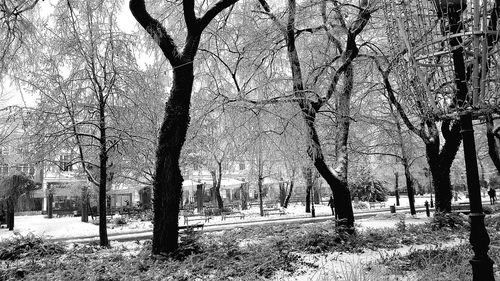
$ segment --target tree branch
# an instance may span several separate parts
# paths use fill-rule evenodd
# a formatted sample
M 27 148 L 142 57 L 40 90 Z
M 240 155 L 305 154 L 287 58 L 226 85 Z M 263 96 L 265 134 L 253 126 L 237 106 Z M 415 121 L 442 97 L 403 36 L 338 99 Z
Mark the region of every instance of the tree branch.
M 159 46 L 165 56 L 174 67 L 182 64 L 181 57 L 176 45 L 171 36 L 167 32 L 164 26 L 157 20 L 151 17 L 151 16 L 146 9 L 144 0 L 130 0 L 129 7 L 134 17 L 137 21 L 148 33 L 156 42 Z
M 208 10 L 205 14 L 199 21 L 199 32 L 203 31 L 213 19 L 216 16 L 225 9 L 239 1 L 240 0 L 222 0 L 218 2 L 213 6 L 213 7 Z

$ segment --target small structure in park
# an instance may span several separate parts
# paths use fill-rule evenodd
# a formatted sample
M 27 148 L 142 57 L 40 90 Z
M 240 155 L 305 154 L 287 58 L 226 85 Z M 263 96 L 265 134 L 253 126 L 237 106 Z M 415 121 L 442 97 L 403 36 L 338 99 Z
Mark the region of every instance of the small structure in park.
M 6 222 L 9 230 L 13 230 L 14 226 L 14 214 L 16 205 L 20 196 L 31 193 L 37 186 L 33 180 L 27 176 L 23 174 L 16 174 L 5 177 L 0 183 L 0 214 L 4 214 L 4 219 Z

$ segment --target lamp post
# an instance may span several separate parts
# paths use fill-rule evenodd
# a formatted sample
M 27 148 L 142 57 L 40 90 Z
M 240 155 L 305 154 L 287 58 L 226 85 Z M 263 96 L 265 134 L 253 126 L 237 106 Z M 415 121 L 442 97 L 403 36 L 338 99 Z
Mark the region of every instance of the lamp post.
M 495 280 L 493 272 L 493 262 L 488 254 L 490 239 L 484 224 L 484 215 L 482 207 L 478 168 L 472 118 L 472 113 L 468 110 L 471 104 L 473 105 L 478 95 L 478 87 L 474 87 L 473 100 L 469 98 L 462 36 L 457 36 L 463 29 L 463 25 L 461 14 L 467 6 L 467 0 L 433 0 L 437 8 L 448 19 L 448 24 L 447 35 L 452 35 L 449 40 L 452 57 L 456 88 L 455 102 L 457 107 L 460 118 L 461 131 L 466 169 L 467 185 L 469 194 L 470 210 L 471 211 L 469 215 L 471 227 L 470 238 L 469 240 L 473 250 L 474 255 L 470 262 L 472 266 L 473 277 L 473 281 L 490 281 Z M 480 20 L 480 5 L 479 0 L 474 0 L 474 32 L 479 32 Z M 473 84 L 476 85 L 479 81 L 477 75 L 479 66 L 475 63 L 474 67 Z M 478 37 L 474 37 L 474 45 L 478 45 Z
M 432 208 L 434 207 L 433 194 L 432 181 L 431 172 L 429 168 L 425 167 L 423 168 L 424 172 L 424 175 L 428 178 L 429 182 L 429 186 L 430 200 L 430 207 Z
M 398 185 L 398 180 L 399 176 L 398 172 L 393 173 L 395 174 L 395 192 L 396 202 L 396 206 L 400 206 L 400 199 Z

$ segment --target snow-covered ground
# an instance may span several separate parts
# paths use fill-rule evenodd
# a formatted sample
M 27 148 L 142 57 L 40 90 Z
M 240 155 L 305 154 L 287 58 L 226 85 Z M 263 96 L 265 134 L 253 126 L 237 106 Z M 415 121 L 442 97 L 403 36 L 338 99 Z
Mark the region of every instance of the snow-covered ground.
M 49 238 L 61 239 L 73 237 L 98 236 L 98 226 L 91 223 L 85 223 L 81 222 L 79 217 L 65 217 L 48 219 L 41 215 L 33 216 L 16 216 L 14 232 L 8 230 L 4 228 L 0 229 L 0 239 L 11 237 L 16 233 L 24 235 L 31 233 Z M 312 217 L 310 213 L 305 213 L 305 206 L 299 203 L 293 204 L 286 209 L 286 214 L 281 216 L 276 214 L 268 217 L 261 217 L 259 214 L 259 208 L 254 206 L 249 210 L 242 211 L 245 215 L 245 219 L 235 218 L 228 218 L 222 221 L 220 216 L 216 216 L 204 225 L 206 226 L 217 225 L 232 224 L 236 227 L 243 223 L 264 221 L 266 220 L 283 219 L 306 218 Z M 375 228 L 386 227 L 393 227 L 400 219 L 400 215 L 389 214 L 388 210 L 389 206 L 395 204 L 395 197 L 389 197 L 385 209 L 380 208 L 359 210 L 355 208 L 355 213 L 371 211 L 384 210 L 380 215 L 367 219 L 356 219 L 357 226 L 362 228 L 369 227 Z M 108 233 L 109 235 L 152 230 L 152 226 L 151 222 L 132 221 L 125 225 L 119 226 L 108 225 Z M 331 216 L 331 209 L 324 203 L 315 206 L 316 216 Z M 419 213 L 416 217 L 406 216 L 406 223 L 418 223 L 425 222 L 427 219 L 423 213 Z M 417 196 L 415 199 L 416 206 L 423 206 L 424 202 L 430 200 L 430 196 Z M 405 197 L 400 197 L 400 207 L 408 206 L 408 199 Z M 184 220 L 182 216 L 179 219 L 179 225 L 184 225 Z M 465 196 L 461 196 L 459 202 L 466 202 Z

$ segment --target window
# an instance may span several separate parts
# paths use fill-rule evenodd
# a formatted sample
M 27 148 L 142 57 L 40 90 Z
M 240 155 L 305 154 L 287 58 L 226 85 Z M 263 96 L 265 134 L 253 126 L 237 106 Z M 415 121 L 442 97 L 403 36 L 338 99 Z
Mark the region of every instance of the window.
M 34 166 L 30 164 L 19 164 L 16 169 L 21 172 L 27 175 L 33 175 L 34 173 Z
M 0 176 L 7 176 L 9 173 L 9 166 L 6 164 L 1 164 L 0 167 Z
M 246 166 L 245 167 L 245 163 L 241 162 L 240 164 L 239 162 L 239 168 L 240 172 L 241 170 L 245 170 Z
M 115 207 L 126 207 L 131 206 L 131 202 L 132 194 L 116 194 L 115 197 Z
M 71 155 L 62 155 L 60 158 L 60 165 L 59 165 L 61 170 L 64 171 L 72 171 Z

